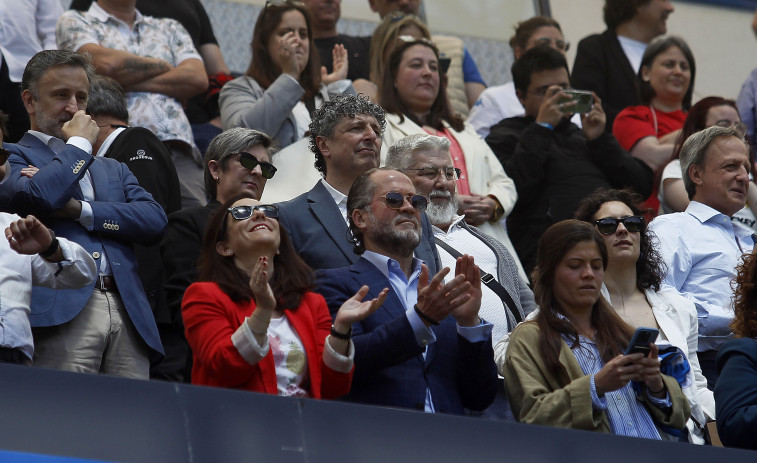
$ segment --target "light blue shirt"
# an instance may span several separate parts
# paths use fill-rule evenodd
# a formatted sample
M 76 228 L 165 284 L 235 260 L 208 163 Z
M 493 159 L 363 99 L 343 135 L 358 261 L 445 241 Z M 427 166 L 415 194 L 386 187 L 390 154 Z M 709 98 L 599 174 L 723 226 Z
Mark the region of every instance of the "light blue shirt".
M 732 288 L 730 284 L 742 255 L 751 251 L 754 245 L 753 235 L 746 229 L 735 227 L 729 217 L 702 203 L 691 201 L 685 212 L 657 216 L 650 224 L 649 229 L 657 235 L 660 244 L 659 250 L 668 269 L 661 289 L 678 292 L 696 305 L 699 324 L 699 352 L 716 349 L 731 336 L 730 324 L 733 318 Z
M 413 271 L 408 279 L 397 261 L 386 256 L 375 252 L 366 250 L 362 257 L 369 261 L 381 271 L 388 279 L 392 288 L 402 304 L 407 318 L 412 328 L 419 345 L 424 347 L 423 355 L 425 360 L 426 350 L 428 345 L 436 342 L 436 337 L 433 331 L 425 325 L 414 309 L 418 294 L 418 282 L 423 261 L 417 258 L 413 258 Z M 481 319 L 481 324 L 474 327 L 463 327 L 457 324 L 457 332 L 472 343 L 486 341 L 489 337 L 493 328 L 492 324 Z M 435 413 L 430 388 L 426 388 L 425 413 Z

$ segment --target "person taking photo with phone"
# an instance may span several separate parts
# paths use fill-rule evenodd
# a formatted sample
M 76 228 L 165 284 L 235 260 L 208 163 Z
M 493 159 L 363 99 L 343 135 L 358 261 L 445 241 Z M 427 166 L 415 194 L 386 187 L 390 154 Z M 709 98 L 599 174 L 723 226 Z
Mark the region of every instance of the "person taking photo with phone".
M 650 353 L 646 357 L 641 353 L 623 354 L 633 334 L 633 328 L 621 319 L 601 296 L 601 285 L 608 262 L 608 251 L 605 241 L 592 225 L 578 220 L 567 220 L 551 226 L 543 235 L 539 244 L 538 265 L 534 275 L 534 295 L 540 310 L 535 319 L 519 325 L 511 334 L 503 371 L 509 402 L 516 420 L 526 423 L 585 430 L 652 439 L 661 439 L 661 428 L 683 429 L 690 413 L 689 405 L 678 383 L 674 378 L 661 374 L 657 347 L 650 342 Z M 638 383 L 639 394 L 635 391 L 632 382 Z
M 493 126 L 486 140 L 508 174 L 515 183 L 519 200 L 508 219 L 507 228 L 521 262 L 528 273 L 536 264 L 536 249 L 539 238 L 550 225 L 573 216 L 579 201 L 599 188 L 630 188 L 646 197 L 652 190 L 653 178 L 651 169 L 642 161 L 634 158 L 620 146 L 615 138 L 604 130 L 606 118 L 600 99 L 595 95 L 590 109 L 582 117 L 582 129 L 568 120 L 577 106 L 563 90 L 571 88 L 567 63 L 563 54 L 551 47 L 533 47 L 513 64 L 512 71 L 517 95 L 525 109 L 525 116 L 506 119 Z

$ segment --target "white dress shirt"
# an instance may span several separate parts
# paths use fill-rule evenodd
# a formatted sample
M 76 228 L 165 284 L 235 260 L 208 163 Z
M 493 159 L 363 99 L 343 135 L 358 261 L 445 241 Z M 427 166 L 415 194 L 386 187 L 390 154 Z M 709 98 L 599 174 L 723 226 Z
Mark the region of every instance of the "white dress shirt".
M 57 238 L 65 259 L 59 263 L 50 262 L 37 255 L 21 255 L 11 249 L 7 239 L 3 236 L 0 240 L 0 346 L 20 349 L 31 361 L 33 354 L 33 340 L 29 321 L 32 286 L 43 286 L 54 289 L 77 288 L 93 284 L 97 274 L 94 260 L 87 251 L 77 244 L 60 237 Z M 17 215 L 0 213 L 0 230 L 4 230 L 14 221 L 21 218 Z

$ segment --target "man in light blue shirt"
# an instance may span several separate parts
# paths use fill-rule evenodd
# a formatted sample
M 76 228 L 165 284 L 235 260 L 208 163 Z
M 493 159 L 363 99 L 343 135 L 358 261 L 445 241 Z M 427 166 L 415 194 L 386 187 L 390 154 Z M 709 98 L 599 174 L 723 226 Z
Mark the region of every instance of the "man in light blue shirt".
M 717 379 L 717 371 L 714 364 L 717 350 L 724 341 L 731 337 L 730 324 L 733 318 L 731 279 L 735 276 L 735 269 L 743 255 L 750 252 L 754 245 L 754 237 L 747 230 L 732 225 L 731 216 L 744 207 L 750 182 L 749 175 L 751 169 L 748 147 L 740 128 L 714 126 L 692 135 L 684 143 L 680 156 L 684 184 L 691 202 L 684 212 L 659 216 L 649 226 L 659 239 L 662 257 L 668 268 L 662 289 L 676 291 L 694 302 L 697 308 L 699 323 L 699 348 L 698 357 L 704 374 L 708 380 L 708 387 L 713 388 Z

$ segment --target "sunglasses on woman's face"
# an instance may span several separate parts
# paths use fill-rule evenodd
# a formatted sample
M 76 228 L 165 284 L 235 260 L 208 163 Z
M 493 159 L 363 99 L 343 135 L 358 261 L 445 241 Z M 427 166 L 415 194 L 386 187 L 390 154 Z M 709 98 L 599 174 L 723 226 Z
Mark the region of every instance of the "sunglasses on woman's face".
M 278 207 L 274 205 L 241 205 L 228 208 L 226 214 L 226 215 L 231 214 L 235 220 L 244 220 L 248 219 L 253 215 L 255 211 L 261 211 L 267 218 L 278 219 Z M 217 241 L 221 241 L 227 230 L 227 222 L 225 217 L 217 238 Z
M 427 199 L 421 195 L 409 195 L 406 197 L 397 192 L 391 192 L 380 198 L 372 202 L 383 200 L 387 207 L 397 210 L 401 209 L 406 199 L 416 211 L 421 213 L 425 211 L 428 203 Z
M 277 170 L 271 163 L 259 161 L 255 156 L 249 153 L 245 152 L 234 153 L 240 155 L 239 161 L 242 166 L 247 169 L 252 170 L 259 166 L 260 166 L 262 176 L 267 179 L 271 179 L 275 174 Z
M 620 223 L 622 223 L 628 232 L 633 233 L 640 232 L 644 223 L 644 218 L 641 216 L 629 216 L 621 219 L 613 218 L 606 218 L 600 219 L 594 222 L 599 232 L 604 235 L 609 235 L 615 233 Z

